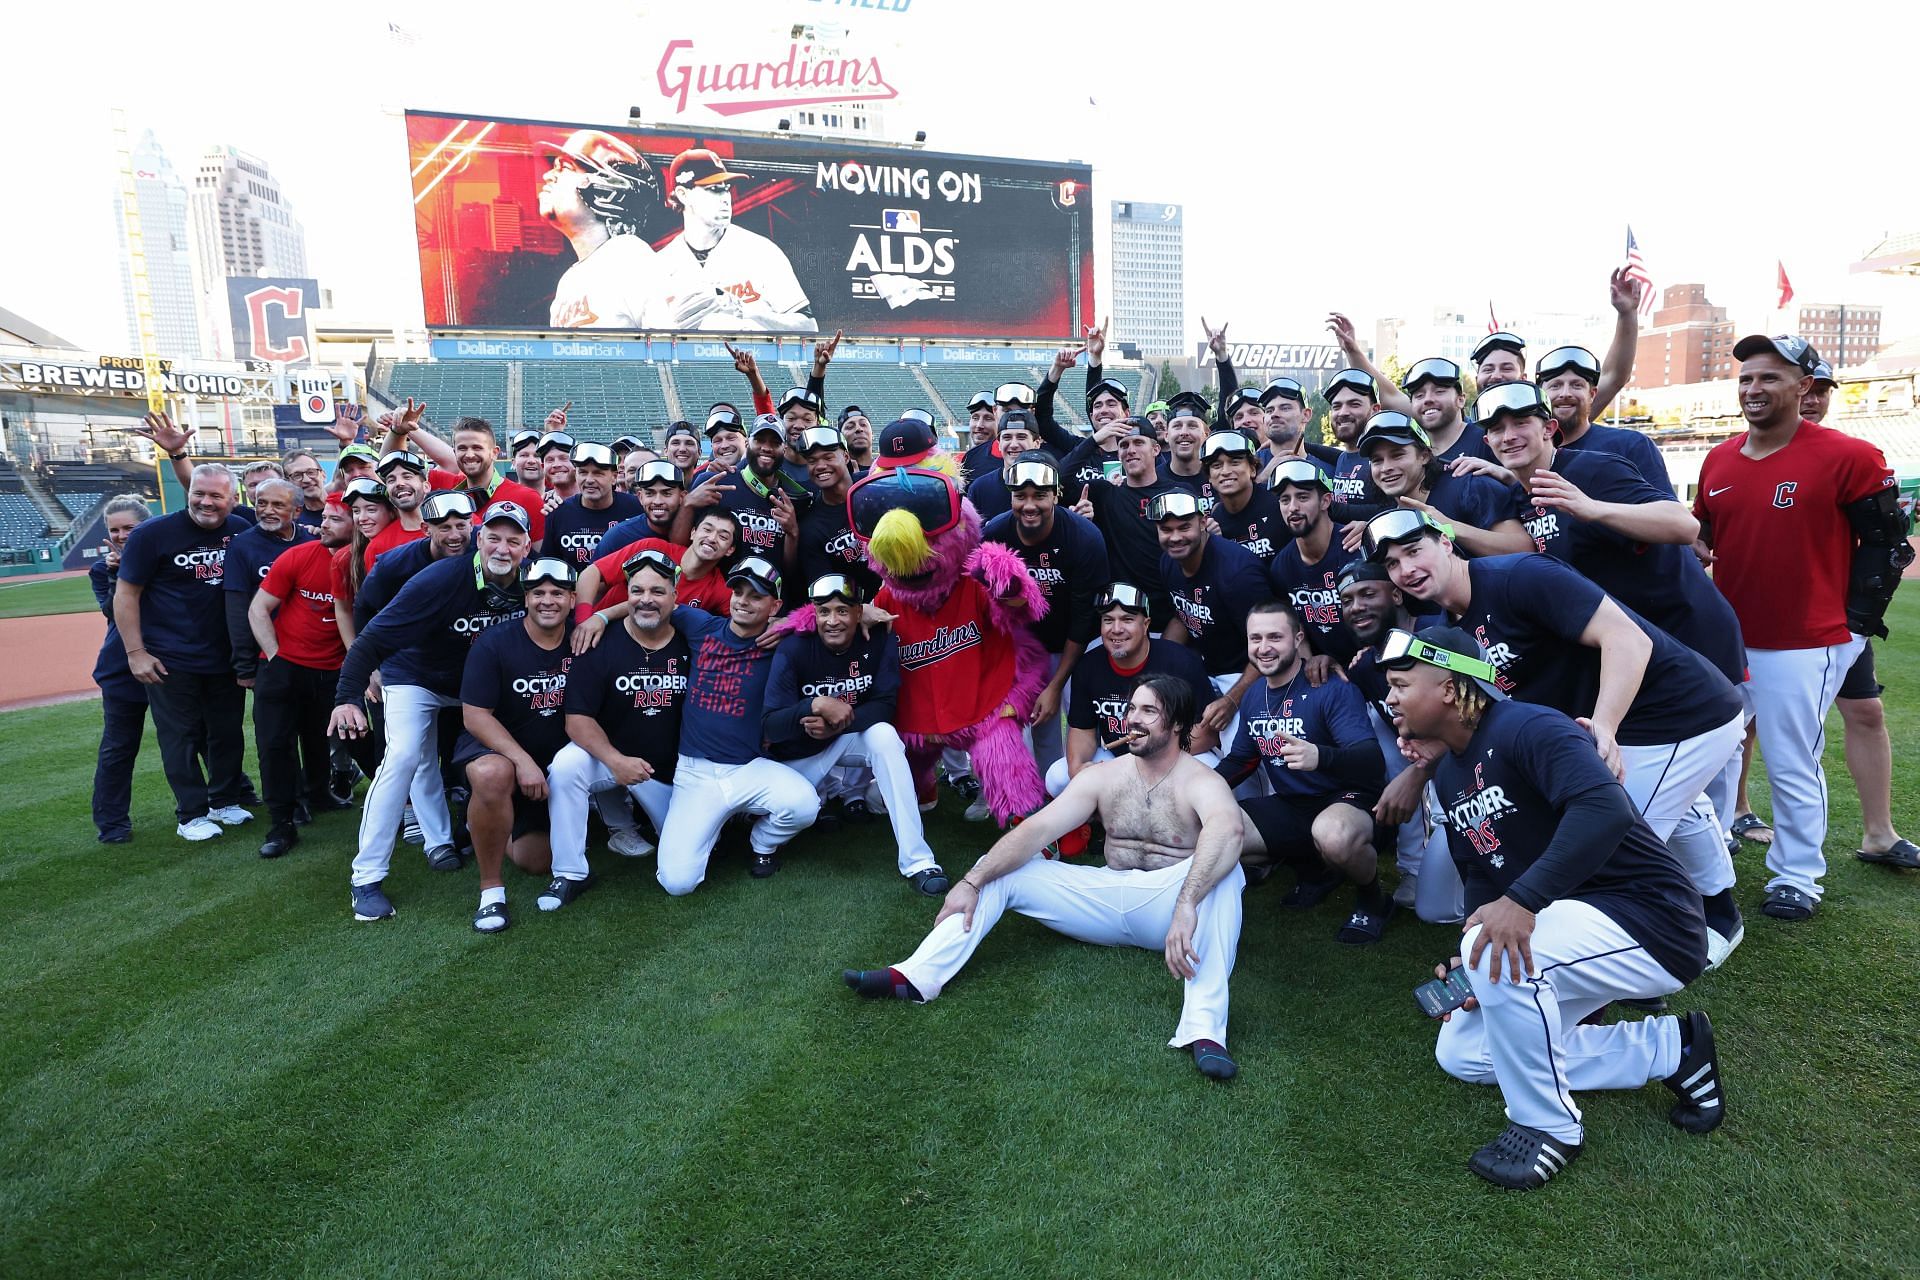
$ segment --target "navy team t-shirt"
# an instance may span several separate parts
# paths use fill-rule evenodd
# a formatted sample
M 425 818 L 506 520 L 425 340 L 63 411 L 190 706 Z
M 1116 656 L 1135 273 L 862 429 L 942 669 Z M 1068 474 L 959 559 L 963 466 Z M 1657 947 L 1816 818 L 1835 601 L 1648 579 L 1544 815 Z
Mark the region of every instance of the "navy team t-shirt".
M 228 549 L 223 591 L 242 594 L 250 598 L 258 589 L 279 556 L 296 545 L 314 540 L 314 534 L 302 526 L 296 526 L 296 536 L 290 540 L 267 533 L 256 525 L 236 537 Z
M 170 670 L 192 674 L 231 675 L 231 658 L 223 595 L 228 544 L 251 526 L 231 516 L 214 530 L 201 529 L 185 509 L 144 521 L 135 527 L 122 553 L 118 579 L 143 588 L 140 610 L 143 647 Z
M 1362 556 L 1360 550 L 1346 550 L 1336 527 L 1323 558 L 1310 565 L 1305 562 L 1303 545 L 1297 538 L 1281 549 L 1269 568 L 1269 580 L 1277 597 L 1290 603 L 1305 621 L 1316 653 L 1327 655 L 1342 663 L 1350 661 L 1359 644 L 1341 617 L 1337 580 L 1342 569 Z
M 1534 866 L 1553 840 L 1568 801 L 1594 789 L 1619 786 L 1599 758 L 1588 735 L 1564 715 L 1550 708 L 1510 701 L 1491 705 L 1463 752 L 1442 755 L 1433 783 L 1445 813 L 1449 850 L 1464 883 L 1468 913 L 1502 896 Z M 1611 918 L 1683 984 L 1699 976 L 1706 964 L 1706 929 L 1698 893 L 1667 847 L 1638 815 L 1620 844 L 1565 896 L 1588 903 Z
M 1333 678 L 1314 688 L 1301 669 L 1290 681 L 1276 689 L 1266 679 L 1256 680 L 1241 700 L 1239 730 L 1220 772 L 1230 776 L 1257 759 L 1275 793 L 1282 796 L 1325 797 L 1353 791 L 1377 791 L 1384 783 L 1384 767 L 1361 692 L 1345 679 Z M 1306 771 L 1289 768 L 1282 755 L 1285 736 L 1306 740 L 1324 748 L 1365 746 L 1378 769 L 1368 783 L 1359 786 L 1324 770 Z
M 597 549 L 604 536 L 615 525 L 643 514 L 639 498 L 627 493 L 614 493 L 609 507 L 589 510 L 578 496 L 566 500 L 547 515 L 540 552 L 544 556 L 562 559 L 580 571 L 597 558 Z
M 1519 512 L 1512 490 L 1497 481 L 1482 475 L 1456 475 L 1443 471 L 1430 488 L 1427 501 L 1447 518 L 1488 531 L 1502 521 L 1518 518 Z
M 692 650 L 687 637 L 676 629 L 671 640 L 659 648 L 651 650 L 634 639 L 623 622 L 610 627 L 598 646 L 575 659 L 567 684 L 564 714 L 586 716 L 598 722 L 613 748 L 622 754 L 644 760 L 652 767 L 654 780 L 671 784 L 678 755 L 682 719 L 693 668 Z
M 1270 564 L 1275 556 L 1294 537 L 1280 512 L 1277 496 L 1270 488 L 1256 483 L 1245 506 L 1237 513 L 1231 511 L 1217 498 L 1209 513 L 1220 529 L 1221 535 L 1247 548 L 1265 564 Z
M 1081 657 L 1070 678 L 1067 700 L 1067 722 L 1070 728 L 1094 731 L 1102 744 L 1120 735 L 1133 690 L 1142 679 L 1161 674 L 1185 681 L 1193 691 L 1196 708 L 1203 708 L 1217 697 L 1203 662 L 1194 649 L 1154 636 L 1139 666 L 1124 670 L 1114 666 L 1111 653 L 1103 646 L 1090 650 Z M 1131 749 L 1124 743 L 1111 749 L 1115 755 L 1127 755 Z
M 1502 690 L 1522 701 L 1553 707 L 1570 716 L 1590 716 L 1599 689 L 1600 653 L 1579 640 L 1606 596 L 1602 589 L 1566 565 L 1538 553 L 1478 558 L 1468 562 L 1472 601 L 1457 623 L 1474 635 L 1487 650 Z M 1652 650 L 1637 694 L 1617 732 L 1622 745 L 1670 744 L 1717 728 L 1741 713 L 1741 701 L 1730 683 L 1705 660 L 1622 605 L 1623 612 L 1650 637 Z
M 1046 615 L 1029 627 L 1050 654 L 1062 653 L 1067 642 L 1091 643 L 1098 633 L 1098 619 L 1092 604 L 1101 590 L 1113 577 L 1105 543 L 1094 523 L 1059 505 L 1055 508 L 1049 533 L 1036 545 L 1023 542 L 1015 515 L 1010 511 L 985 525 L 982 540 L 1002 544 L 1020 556 L 1049 606 Z
M 1175 616 L 1183 622 L 1210 675 L 1241 673 L 1247 665 L 1246 619 L 1249 608 L 1267 596 L 1268 584 L 1259 558 L 1237 542 L 1208 534 L 1196 572 L 1190 578 L 1180 564 L 1164 553 L 1160 559 L 1160 577 L 1173 602 Z
M 563 711 L 571 657 L 570 622 L 555 649 L 544 649 L 534 640 L 524 619 L 489 628 L 474 641 L 461 678 L 461 703 L 490 711 L 516 742 L 544 770 L 568 741 Z
M 694 652 L 694 674 L 683 711 L 681 731 L 681 754 L 719 764 L 746 764 L 761 755 L 765 690 L 776 649 L 757 645 L 757 637 L 743 637 L 734 632 L 729 619 L 689 606 L 676 607 L 671 618 L 675 629 L 686 634 Z

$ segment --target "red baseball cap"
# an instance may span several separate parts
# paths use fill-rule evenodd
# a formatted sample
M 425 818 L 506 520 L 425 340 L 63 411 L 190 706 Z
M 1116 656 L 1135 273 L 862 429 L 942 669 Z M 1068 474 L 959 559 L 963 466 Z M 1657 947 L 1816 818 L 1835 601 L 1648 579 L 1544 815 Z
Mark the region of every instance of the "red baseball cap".
M 681 152 L 672 162 L 668 170 L 667 183 L 670 192 L 689 186 L 707 186 L 719 183 L 746 179 L 749 175 L 731 171 L 714 151 L 704 148 L 696 148 Z

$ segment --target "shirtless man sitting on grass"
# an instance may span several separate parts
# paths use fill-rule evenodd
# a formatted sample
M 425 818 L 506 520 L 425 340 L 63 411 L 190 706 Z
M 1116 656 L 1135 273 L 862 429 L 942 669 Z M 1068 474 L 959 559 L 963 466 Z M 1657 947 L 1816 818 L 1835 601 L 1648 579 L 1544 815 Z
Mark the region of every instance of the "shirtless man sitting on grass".
M 862 995 L 928 1001 L 938 996 L 1006 910 L 1012 909 L 1067 935 L 1090 943 L 1164 949 L 1167 967 L 1185 985 L 1182 1015 L 1170 1046 L 1190 1049 L 1199 1071 L 1216 1080 L 1231 1079 L 1238 1069 L 1224 1047 L 1229 987 L 1241 926 L 1241 812 L 1219 775 L 1185 752 L 1196 711 L 1191 685 L 1170 676 L 1144 678 L 1131 695 L 1125 722 L 1131 754 L 1083 768 L 1060 796 L 1004 835 L 949 891 L 931 932 L 912 956 L 892 968 L 844 972 L 844 981 Z M 1069 864 L 1037 856 L 1048 844 L 1088 821 L 1097 811 L 1106 830 L 1106 867 Z

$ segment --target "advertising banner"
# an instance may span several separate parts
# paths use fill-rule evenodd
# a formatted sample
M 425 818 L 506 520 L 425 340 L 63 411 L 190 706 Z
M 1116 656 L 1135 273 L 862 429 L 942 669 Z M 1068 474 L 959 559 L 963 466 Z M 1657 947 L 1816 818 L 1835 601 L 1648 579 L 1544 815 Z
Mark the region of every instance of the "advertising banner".
M 1326 343 L 1274 343 L 1227 342 L 1227 352 L 1242 385 L 1257 385 L 1278 377 L 1290 377 L 1313 390 L 1320 390 L 1331 375 L 1347 365 L 1338 345 Z M 1201 342 L 1196 349 L 1196 360 L 1202 368 L 1210 368 L 1214 359 L 1207 345 Z
M 408 112 L 407 128 L 426 324 L 441 329 L 597 329 L 691 334 L 812 334 L 1065 340 L 1079 333 L 1093 312 L 1091 169 L 1085 165 L 965 156 L 824 139 L 488 119 Z

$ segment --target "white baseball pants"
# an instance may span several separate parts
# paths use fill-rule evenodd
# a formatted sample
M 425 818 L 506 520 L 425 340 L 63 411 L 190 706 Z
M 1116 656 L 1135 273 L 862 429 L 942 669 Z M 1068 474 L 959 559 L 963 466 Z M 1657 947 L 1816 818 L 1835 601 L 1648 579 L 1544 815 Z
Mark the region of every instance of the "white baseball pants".
M 910 958 L 895 966 L 928 1002 L 937 997 L 1007 910 L 1016 911 L 1072 938 L 1099 945 L 1132 946 L 1163 952 L 1177 897 L 1191 865 L 1185 861 L 1155 870 L 1118 870 L 1036 858 L 981 889 L 970 931 L 959 914 L 940 921 Z M 1198 904 L 1195 942 L 1198 961 L 1196 976 L 1186 981 L 1181 1016 L 1170 1046 L 1183 1047 L 1203 1038 L 1226 1044 L 1229 984 L 1240 934 L 1245 875 L 1237 865 Z
M 1712 897 L 1735 884 L 1735 869 L 1718 822 L 1702 794 L 1721 776 L 1729 759 L 1737 760 L 1744 735 L 1744 712 L 1715 729 L 1673 744 L 1619 747 L 1626 774 L 1623 785 L 1650 828 L 1675 853 L 1701 897 Z
M 587 879 L 589 866 L 585 851 L 589 801 L 597 793 L 622 790 L 606 766 L 577 744 L 571 742 L 558 752 L 548 770 L 548 806 L 553 875 L 574 881 Z M 670 785 L 652 779 L 623 789 L 638 803 L 658 832 L 663 830 L 674 789 Z
M 1637 1088 L 1676 1072 L 1681 1052 L 1678 1018 L 1667 1016 L 1595 1026 L 1578 1021 L 1612 1000 L 1668 995 L 1684 986 L 1616 923 L 1593 905 L 1573 898 L 1553 902 L 1537 914 L 1530 945 L 1537 975 L 1514 983 L 1503 969 L 1500 983 L 1490 981 L 1491 947 L 1468 975 L 1480 1007 L 1473 1011 L 1456 1010 L 1440 1029 L 1435 1055 L 1446 1073 L 1468 1083 L 1495 1083 L 1501 1088 L 1508 1119 L 1573 1144 L 1583 1141 L 1582 1115 L 1571 1094 L 1576 1091 Z M 1477 925 L 1462 937 L 1460 954 L 1467 957 L 1481 930 Z
M 1773 842 L 1767 847 L 1766 864 L 1771 874 L 1767 888 L 1788 884 L 1818 901 L 1824 891 L 1819 882 L 1826 869 L 1823 847 L 1828 825 L 1828 790 L 1821 761 L 1825 745 L 1825 720 L 1846 674 L 1865 645 L 1865 638 L 1854 634 L 1846 643 L 1822 648 L 1787 650 L 1747 649 L 1748 681 L 1739 688 L 1755 723 L 1772 793 Z M 1715 794 L 1730 799 L 1737 784 L 1740 761 L 1736 755 Z M 1721 815 L 1729 821 L 1733 811 L 1730 803 Z
M 830 740 L 822 750 L 812 756 L 783 762 L 824 795 L 831 772 L 838 767 L 855 764 L 870 767 L 881 791 L 896 840 L 898 869 L 906 877 L 923 870 L 936 868 L 938 864 L 926 840 L 912 774 L 902 741 L 893 725 L 881 721 L 860 732 L 845 732 Z
M 677 896 L 691 893 L 704 879 L 709 858 L 724 823 L 738 812 L 758 815 L 749 840 L 755 853 L 773 853 L 817 818 L 820 801 L 814 787 L 787 765 L 762 758 L 742 764 L 721 764 L 682 755 L 677 762 L 671 800 L 659 836 L 657 878 L 668 893 Z
M 383 882 L 389 870 L 395 840 L 409 797 L 422 832 L 425 849 L 452 844 L 452 826 L 439 764 L 437 718 L 443 709 L 459 710 L 461 701 L 413 685 L 386 685 L 383 692 L 385 752 L 364 797 L 356 857 L 352 863 L 351 885 L 359 886 Z

